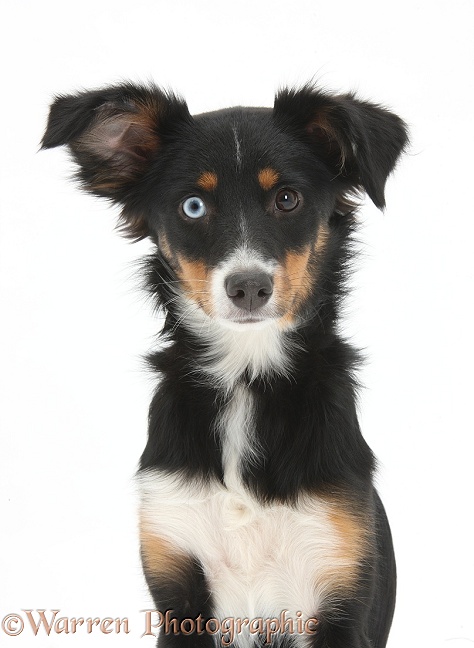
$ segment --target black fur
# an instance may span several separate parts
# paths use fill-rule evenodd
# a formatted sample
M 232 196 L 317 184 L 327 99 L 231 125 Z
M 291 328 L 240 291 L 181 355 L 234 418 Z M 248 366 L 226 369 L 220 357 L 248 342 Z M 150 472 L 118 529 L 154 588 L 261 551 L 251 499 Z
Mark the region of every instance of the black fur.
M 297 311 L 297 326 L 283 332 L 292 359 L 287 374 L 270 373 L 252 378 L 246 370 L 237 381 L 253 394 L 255 406 L 255 433 L 262 451 L 255 462 L 243 462 L 240 477 L 250 493 L 261 503 L 283 502 L 292 507 L 302 492 L 340 497 L 366 520 L 372 534 L 356 595 L 339 598 L 334 609 L 323 613 L 313 644 L 315 648 L 383 648 L 387 641 L 395 598 L 395 565 L 389 527 L 382 504 L 372 484 L 375 460 L 359 429 L 356 407 L 358 353 L 338 335 L 336 325 L 352 253 L 351 237 L 356 224 L 354 196 L 364 190 L 379 208 L 385 207 L 384 185 L 407 141 L 406 127 L 398 117 L 382 107 L 357 100 L 353 94 L 334 96 L 310 87 L 280 91 L 273 109 L 236 108 L 191 117 L 183 100 L 156 88 L 125 85 L 55 100 L 43 143 L 44 149 L 68 143 L 79 168 L 79 176 L 84 188 L 119 203 L 123 209 L 120 226 L 126 235 L 136 239 L 150 236 L 157 248 L 144 264 L 148 289 L 167 315 L 163 333 L 169 344 L 149 357 L 150 366 L 162 377 L 150 407 L 148 441 L 140 461 L 140 470 L 157 469 L 205 480 L 224 480 L 221 440 L 214 432 L 215 421 L 230 395 L 211 381 L 204 370 L 210 342 L 187 326 L 176 304 L 176 282 L 180 281 L 175 252 L 192 261 L 203 261 L 212 272 L 226 256 L 238 236 L 240 214 L 249 215 L 252 242 L 263 258 L 282 262 L 289 251 L 298 253 L 324 229 L 328 234 L 323 253 L 312 261 L 311 271 L 317 278 Z M 181 583 L 160 585 L 149 579 L 150 587 L 158 608 L 169 602 L 184 619 L 186 609 L 212 615 L 211 598 L 200 563 L 194 559 L 193 567 Z M 256 182 L 258 170 L 267 167 L 277 169 L 285 187 L 297 187 L 303 197 L 295 216 L 275 214 L 272 204 L 273 190 L 265 191 Z M 202 190 L 209 214 L 193 223 L 182 216 L 182 200 L 196 193 L 196 176 L 211 169 L 219 179 L 216 192 Z M 169 637 L 161 645 L 212 645 L 208 637 Z M 233 130 L 239 133 L 243 166 L 237 171 L 229 151 L 235 147 Z

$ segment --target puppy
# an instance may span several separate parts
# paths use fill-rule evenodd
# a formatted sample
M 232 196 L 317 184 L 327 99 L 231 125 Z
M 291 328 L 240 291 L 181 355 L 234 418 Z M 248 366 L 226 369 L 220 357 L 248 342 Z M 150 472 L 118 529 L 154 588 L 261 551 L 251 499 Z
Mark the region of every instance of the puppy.
M 360 432 L 356 411 L 356 352 L 336 331 L 350 258 L 358 192 L 365 191 L 377 207 L 384 208 L 384 185 L 408 139 L 403 121 L 383 107 L 361 101 L 351 94 L 333 96 L 312 86 L 279 91 L 273 109 L 240 107 L 191 116 L 184 100 L 153 86 L 124 85 L 55 98 L 42 147 L 69 145 L 84 189 L 121 205 L 120 230 L 133 240 L 151 237 L 155 249 L 144 265 L 148 288 L 166 315 L 163 347 L 148 357 L 160 380 L 149 410 L 149 436 L 139 467 L 141 552 L 145 576 L 157 610 L 175 622 L 159 634 L 158 647 L 272 644 L 321 648 L 383 648 L 386 644 L 395 602 L 395 563 L 388 520 L 373 484 L 374 456 Z

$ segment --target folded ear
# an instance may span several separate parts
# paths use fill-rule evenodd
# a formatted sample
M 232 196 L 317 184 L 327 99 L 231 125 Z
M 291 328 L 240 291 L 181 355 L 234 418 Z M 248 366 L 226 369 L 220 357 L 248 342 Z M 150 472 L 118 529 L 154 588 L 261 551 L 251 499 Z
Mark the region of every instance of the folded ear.
M 178 122 L 191 120 L 186 103 L 173 95 L 165 93 L 154 86 L 136 86 L 129 83 L 101 90 L 57 97 L 51 107 L 48 123 L 41 148 L 50 148 L 62 145 L 68 145 L 79 167 L 78 176 L 84 189 L 100 196 L 104 196 L 124 205 L 122 220 L 123 229 L 134 238 L 141 238 L 147 234 L 139 229 L 144 225 L 143 218 L 127 209 L 135 186 L 146 173 L 152 161 L 159 152 L 163 142 Z
M 300 90 L 284 89 L 275 97 L 274 114 L 276 119 L 297 129 L 305 140 L 310 143 L 335 175 L 343 179 L 354 188 L 363 188 L 378 208 L 385 207 L 384 187 L 388 176 L 392 171 L 399 156 L 408 144 L 408 134 L 406 125 L 399 117 L 381 106 L 359 100 L 352 94 L 333 96 L 306 85 Z

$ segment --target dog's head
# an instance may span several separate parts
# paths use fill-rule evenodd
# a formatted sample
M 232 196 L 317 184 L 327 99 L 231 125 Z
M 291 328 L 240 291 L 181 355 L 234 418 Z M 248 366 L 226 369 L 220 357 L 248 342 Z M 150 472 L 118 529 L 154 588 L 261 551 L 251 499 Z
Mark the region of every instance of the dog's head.
M 360 101 L 351 95 L 332 96 L 308 86 L 298 90 L 283 90 L 277 95 L 273 108 L 233 108 L 191 117 L 184 101 L 157 88 L 125 85 L 55 99 L 42 145 L 46 148 L 68 144 L 79 167 L 79 176 L 84 188 L 122 206 L 121 229 L 134 240 L 149 236 L 157 243 L 153 280 L 156 292 L 177 321 L 192 312 L 194 322 L 211 320 L 236 329 L 263 327 L 270 323 L 282 329 L 292 328 L 312 316 L 320 303 L 335 294 L 343 260 L 344 240 L 351 226 L 353 206 L 351 196 L 364 189 L 378 208 L 384 207 L 384 185 L 407 141 L 406 127 L 396 115 L 376 105 Z

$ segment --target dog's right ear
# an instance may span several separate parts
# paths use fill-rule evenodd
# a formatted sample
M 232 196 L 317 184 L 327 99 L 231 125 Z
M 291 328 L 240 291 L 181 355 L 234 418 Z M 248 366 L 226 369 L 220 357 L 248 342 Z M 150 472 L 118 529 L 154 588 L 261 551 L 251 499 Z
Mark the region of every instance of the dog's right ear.
M 172 94 L 166 93 L 154 86 L 136 86 L 129 83 L 118 86 L 69 96 L 58 96 L 52 105 L 46 130 L 42 143 L 42 148 L 50 148 L 62 145 L 68 145 L 79 167 L 78 177 L 83 188 L 99 196 L 107 197 L 123 205 L 122 226 L 123 232 L 134 238 L 143 238 L 147 234 L 143 217 L 130 210 L 128 204 L 133 202 L 133 189 L 146 173 L 152 161 L 159 152 L 164 142 L 180 122 L 188 122 L 192 120 L 185 102 Z

